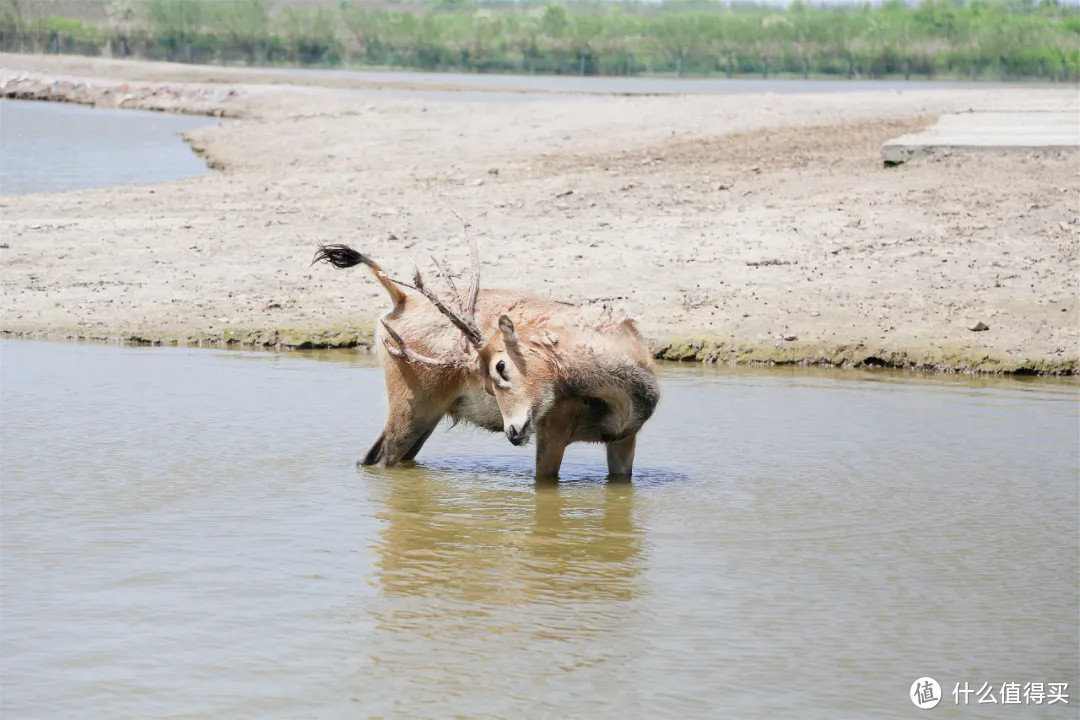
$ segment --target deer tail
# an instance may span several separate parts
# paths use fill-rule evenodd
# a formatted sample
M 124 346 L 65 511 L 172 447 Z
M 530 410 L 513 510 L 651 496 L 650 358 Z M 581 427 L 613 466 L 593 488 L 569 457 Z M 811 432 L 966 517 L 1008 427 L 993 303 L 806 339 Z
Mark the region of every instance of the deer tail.
M 320 245 L 313 259 L 312 264 L 322 261 L 326 261 L 338 268 L 349 268 L 363 263 L 371 270 L 378 282 L 386 289 L 396 307 L 405 301 L 405 294 L 383 271 L 381 267 L 373 260 L 365 255 L 343 244 L 331 244 L 329 245 Z

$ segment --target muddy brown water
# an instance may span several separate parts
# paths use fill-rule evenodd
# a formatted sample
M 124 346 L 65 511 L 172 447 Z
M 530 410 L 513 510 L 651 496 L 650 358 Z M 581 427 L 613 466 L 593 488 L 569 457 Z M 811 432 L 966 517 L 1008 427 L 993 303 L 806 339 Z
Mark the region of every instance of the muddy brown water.
M 530 453 L 497 436 L 460 427 L 434 434 L 413 469 L 358 471 L 353 463 L 379 432 L 384 410 L 382 377 L 369 358 L 343 353 L 285 354 L 6 341 L 0 343 L 2 473 L 0 685 L 3 714 L 15 718 L 298 717 L 876 718 L 913 716 L 908 686 L 924 674 L 938 679 L 947 695 L 934 716 L 1076 717 L 1078 663 L 1078 386 L 1069 382 L 664 367 L 662 404 L 641 435 L 634 483 L 606 484 L 601 447 L 572 446 L 559 486 L 533 484 Z M 957 707 L 949 694 L 955 683 L 1070 682 L 1070 705 Z

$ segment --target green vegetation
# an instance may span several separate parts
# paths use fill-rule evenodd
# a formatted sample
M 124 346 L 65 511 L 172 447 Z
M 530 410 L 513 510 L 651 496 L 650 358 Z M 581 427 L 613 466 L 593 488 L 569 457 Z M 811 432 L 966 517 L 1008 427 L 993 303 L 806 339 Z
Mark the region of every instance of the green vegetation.
M 623 75 L 643 74 L 888 76 L 1077 79 L 1080 75 L 1080 9 L 1029 0 L 924 0 L 914 7 L 895 0 L 876 6 L 814 7 L 797 0 L 786 9 L 702 0 L 676 0 L 659 4 L 596 2 L 549 4 L 441 0 L 424 6 L 380 5 L 343 1 L 337 6 L 299 4 L 291 0 L 145 0 L 117 0 L 79 17 L 34 17 L 25 0 L 0 0 L 0 49 L 11 51 L 125 55 L 190 62 L 337 66 L 344 64 L 438 70 Z

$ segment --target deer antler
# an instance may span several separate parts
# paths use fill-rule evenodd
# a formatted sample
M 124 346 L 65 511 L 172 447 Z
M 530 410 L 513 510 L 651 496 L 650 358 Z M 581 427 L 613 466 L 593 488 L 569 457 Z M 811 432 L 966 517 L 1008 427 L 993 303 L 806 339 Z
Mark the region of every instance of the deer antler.
M 457 290 L 449 276 L 436 261 L 435 265 L 448 281 L 454 296 L 461 306 L 458 311 L 451 308 L 436 294 L 425 286 L 419 268 L 413 263 L 413 280 L 411 284 L 397 279 L 390 279 L 395 283 L 415 290 L 423 295 L 463 333 L 468 342 L 478 350 L 483 348 L 485 343 L 481 332 L 475 322 L 475 313 L 479 292 L 479 254 L 475 240 L 467 229 L 466 236 L 469 243 L 472 267 L 470 285 L 466 301 L 462 302 Z M 466 229 L 470 227 L 466 222 Z
M 446 368 L 459 368 L 465 365 L 464 361 L 454 360 L 441 360 L 422 355 L 410 349 L 399 334 L 383 319 L 381 325 L 393 341 L 397 347 L 392 346 L 384 337 L 383 343 L 389 353 L 396 357 L 403 357 L 409 361 L 430 366 Z
M 471 224 L 460 215 L 457 211 L 452 209 L 451 212 L 463 223 L 465 235 L 469 246 L 470 254 L 470 283 L 467 296 L 468 302 L 465 312 L 471 316 L 475 316 L 476 306 L 478 301 L 479 287 L 479 274 L 480 270 L 479 255 L 477 244 L 471 232 Z
M 439 296 L 425 286 L 419 269 L 414 266 L 413 282 L 409 283 L 398 279 L 390 278 L 394 283 L 417 291 L 423 295 L 464 334 L 469 343 L 478 349 L 482 348 L 484 344 L 482 334 L 476 325 L 472 317 L 462 314 L 447 306 Z
M 414 262 L 412 283 L 387 277 L 391 282 L 417 291 L 429 300 L 463 335 L 462 358 L 451 360 L 430 358 L 409 349 L 402 338 L 383 320 L 382 325 L 393 345 L 384 338 L 385 348 L 396 357 L 403 357 L 410 361 L 438 367 L 462 367 L 468 364 L 465 355 L 469 344 L 479 351 L 485 344 L 482 333 L 476 323 L 475 316 L 479 293 L 479 254 L 476 242 L 470 231 L 471 225 L 456 212 L 452 211 L 456 217 L 464 223 L 466 236 L 470 251 L 471 273 L 469 288 L 465 300 L 460 294 L 450 275 L 433 255 L 432 259 L 436 268 L 448 284 L 456 309 L 450 307 L 434 292 L 425 286 L 420 270 Z
M 435 256 L 431 254 L 431 260 L 448 286 L 458 306 L 464 313 L 465 309 L 465 305 L 457 288 L 450 274 L 443 266 Z

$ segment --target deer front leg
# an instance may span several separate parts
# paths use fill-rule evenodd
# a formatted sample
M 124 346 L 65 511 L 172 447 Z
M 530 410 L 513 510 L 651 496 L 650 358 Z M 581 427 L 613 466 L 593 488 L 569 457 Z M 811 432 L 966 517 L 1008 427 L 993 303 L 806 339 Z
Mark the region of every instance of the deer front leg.
M 535 473 L 537 480 L 547 479 L 552 480 L 557 479 L 566 447 L 571 441 L 575 419 L 580 412 L 580 400 L 571 398 L 558 401 L 537 427 L 536 440 L 537 447 Z
M 566 434 L 557 427 L 546 427 L 537 431 L 536 440 L 537 449 L 536 456 L 535 475 L 537 479 L 557 479 L 567 443 Z
M 631 477 L 636 444 L 636 434 L 626 438 L 608 443 L 606 448 L 609 477 L 614 478 L 627 478 Z

